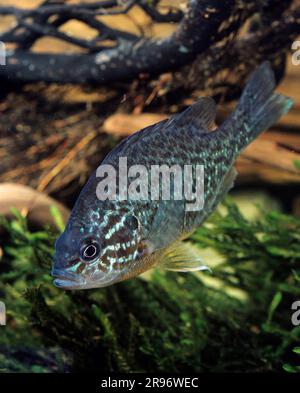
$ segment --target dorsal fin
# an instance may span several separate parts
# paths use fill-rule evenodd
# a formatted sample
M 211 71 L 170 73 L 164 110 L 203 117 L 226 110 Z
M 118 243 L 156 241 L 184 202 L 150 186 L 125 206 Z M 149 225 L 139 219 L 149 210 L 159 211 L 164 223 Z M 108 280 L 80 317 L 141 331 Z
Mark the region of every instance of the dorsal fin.
M 170 119 L 165 119 L 161 121 L 152 125 L 146 127 L 132 134 L 125 138 L 113 149 L 109 152 L 102 162 L 103 163 L 107 162 L 111 157 L 111 156 L 116 155 L 121 153 L 125 154 L 126 148 L 134 143 L 138 142 L 140 139 L 148 135 L 149 135 L 156 130 L 163 127 L 163 125 L 167 123 Z
M 189 107 L 184 111 L 169 118 L 147 127 L 129 136 L 120 142 L 104 159 L 102 163 L 106 162 L 113 156 L 120 153 L 125 154 L 127 147 L 137 142 L 141 139 L 159 130 L 161 132 L 165 125 L 167 127 L 174 122 L 179 127 L 185 127 L 187 124 L 191 127 L 195 127 L 198 132 L 207 132 L 213 130 L 215 127 L 216 105 L 212 97 L 201 97 L 198 101 Z
M 212 97 L 201 97 L 200 99 L 184 111 L 178 115 L 174 117 L 174 119 L 178 125 L 183 126 L 188 124 L 190 125 L 194 125 L 197 129 L 205 131 L 210 131 L 215 128 L 216 104 Z

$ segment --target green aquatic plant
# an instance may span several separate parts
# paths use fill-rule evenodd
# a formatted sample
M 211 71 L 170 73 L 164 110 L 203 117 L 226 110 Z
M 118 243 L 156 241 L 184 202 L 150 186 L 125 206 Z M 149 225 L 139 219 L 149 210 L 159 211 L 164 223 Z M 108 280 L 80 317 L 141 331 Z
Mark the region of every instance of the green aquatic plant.
M 1 219 L 0 225 L 2 233 L 1 242 L 3 254 L 0 264 L 0 299 L 5 302 L 7 310 L 7 325 L 0 328 L 0 371 L 27 371 L 31 372 L 84 371 L 106 372 L 111 371 L 171 371 L 178 372 L 201 371 L 264 371 L 275 370 L 298 371 L 294 357 L 298 354 L 292 350 L 299 347 L 300 327 L 291 323 L 291 304 L 300 298 L 300 219 L 276 212 L 261 213 L 261 218 L 256 221 L 246 220 L 234 203 L 227 201 L 225 213 L 215 213 L 207 224 L 197 230 L 189 240 L 209 263 L 215 261 L 212 267 L 213 273 L 192 274 L 155 271 L 150 276 L 137 278 L 109 287 L 95 290 L 66 292 L 54 287 L 49 273 L 56 234 L 48 230 L 34 231 L 29 228 L 24 218 L 17 212 L 12 220 Z M 62 223 L 57 219 L 60 229 Z
M 283 367 L 285 371 L 292 373 L 299 373 L 300 371 L 300 364 L 298 365 L 284 364 Z M 298 355 L 298 363 L 300 360 L 300 347 L 296 347 L 293 349 L 293 353 L 297 355 Z
M 299 160 L 295 160 L 294 163 L 295 169 L 296 167 L 299 171 L 300 169 L 300 161 Z

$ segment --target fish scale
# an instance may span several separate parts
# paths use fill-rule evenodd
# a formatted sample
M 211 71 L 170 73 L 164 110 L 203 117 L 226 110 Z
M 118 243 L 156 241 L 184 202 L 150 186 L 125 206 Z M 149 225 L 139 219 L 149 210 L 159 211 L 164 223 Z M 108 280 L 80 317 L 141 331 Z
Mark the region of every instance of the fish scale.
M 184 239 L 206 220 L 233 185 L 236 174 L 234 163 L 241 151 L 262 132 L 273 124 L 292 107 L 292 100 L 274 92 L 275 84 L 274 76 L 269 63 L 263 63 L 253 74 L 248 82 L 234 112 L 217 128 L 215 124 L 216 106 L 212 98 L 202 98 L 183 112 L 161 122 L 146 128 L 125 139 L 107 155 L 101 164 L 115 167 L 117 174 L 117 196 L 119 191 L 119 177 L 118 166 L 120 158 L 127 158 L 128 168 L 133 165 L 143 165 L 149 174 L 154 165 L 178 166 L 183 169 L 185 165 L 193 166 L 193 175 L 189 182 L 196 185 L 196 165 L 204 165 L 204 207 L 198 211 L 187 211 L 185 195 L 181 200 L 176 200 L 171 192 L 170 200 L 162 200 L 162 181 L 159 185 L 159 200 L 152 200 L 149 188 L 147 200 L 135 200 L 131 198 L 124 200 L 98 200 L 96 191 L 100 180 L 94 172 L 80 194 L 73 209 L 68 223 L 64 232 L 57 241 L 53 267 L 54 284 L 64 289 L 82 289 L 103 287 L 138 275 L 154 267 L 158 266 L 175 271 L 190 271 L 207 269 L 199 255 L 195 255 Z M 171 191 L 175 188 L 175 177 L 171 182 Z

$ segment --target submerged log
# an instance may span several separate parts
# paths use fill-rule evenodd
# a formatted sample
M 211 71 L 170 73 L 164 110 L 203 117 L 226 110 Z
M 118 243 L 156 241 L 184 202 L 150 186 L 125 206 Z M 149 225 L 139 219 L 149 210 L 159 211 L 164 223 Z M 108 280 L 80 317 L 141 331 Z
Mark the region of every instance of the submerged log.
M 8 217 L 12 216 L 12 208 L 16 208 L 24 217 L 26 216 L 29 222 L 35 226 L 40 228 L 49 225 L 53 227 L 55 226 L 55 220 L 51 213 L 51 207 L 53 206 L 58 209 L 64 221 L 66 221 L 69 215 L 68 209 L 58 202 L 44 194 L 33 189 L 20 184 L 6 183 L 2 183 L 0 186 L 0 215 L 3 216 Z

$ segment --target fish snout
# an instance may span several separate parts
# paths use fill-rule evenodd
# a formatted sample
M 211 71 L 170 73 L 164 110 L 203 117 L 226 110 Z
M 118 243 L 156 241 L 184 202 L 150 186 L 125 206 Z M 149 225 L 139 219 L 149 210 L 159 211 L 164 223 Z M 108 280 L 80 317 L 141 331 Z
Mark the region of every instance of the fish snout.
M 84 285 L 85 281 L 83 277 L 77 274 L 71 272 L 65 269 L 61 269 L 56 266 L 54 266 L 51 272 L 51 274 L 54 279 L 54 285 L 61 288 L 70 289 L 75 289 Z

